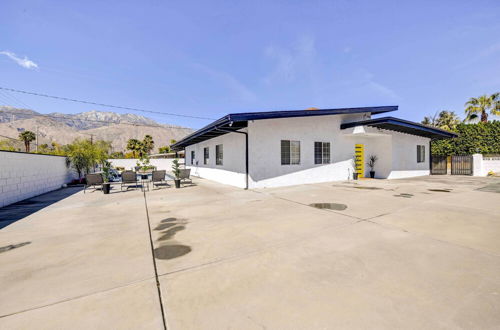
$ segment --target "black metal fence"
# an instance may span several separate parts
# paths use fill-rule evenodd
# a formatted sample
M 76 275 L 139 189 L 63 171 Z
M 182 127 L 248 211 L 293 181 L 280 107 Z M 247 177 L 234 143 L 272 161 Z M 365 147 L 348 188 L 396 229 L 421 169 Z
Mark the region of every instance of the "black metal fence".
M 431 159 L 431 174 L 434 175 L 443 175 L 447 174 L 447 156 L 432 156 Z
M 473 157 L 469 155 L 466 155 L 462 156 L 451 156 L 451 174 L 454 175 L 472 175 L 473 173 Z

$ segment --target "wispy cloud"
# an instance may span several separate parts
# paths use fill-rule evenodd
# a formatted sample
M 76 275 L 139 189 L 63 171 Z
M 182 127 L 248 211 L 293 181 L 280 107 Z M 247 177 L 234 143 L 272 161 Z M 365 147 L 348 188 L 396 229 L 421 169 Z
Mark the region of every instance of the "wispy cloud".
M 257 98 L 253 91 L 252 91 L 242 83 L 229 73 L 217 70 L 202 64 L 198 63 L 194 63 L 193 66 L 212 77 L 212 78 L 221 82 L 224 86 L 230 90 L 239 98 L 243 101 L 248 102 L 254 102 Z
M 264 54 L 276 62 L 274 68 L 269 75 L 264 78 L 264 82 L 267 84 L 272 84 L 278 82 L 294 82 L 298 76 L 304 74 L 311 77 L 316 55 L 315 40 L 313 36 L 301 36 L 291 48 L 284 48 L 273 45 L 266 48 Z
M 38 65 L 34 62 L 28 59 L 26 56 L 23 58 L 18 57 L 15 53 L 8 51 L 0 51 L 0 54 L 8 57 L 14 61 L 19 65 L 25 68 L 30 69 L 34 69 L 38 68 Z
M 399 95 L 393 90 L 390 88 L 384 85 L 379 82 L 375 81 L 374 76 L 371 72 L 365 71 L 364 78 L 364 84 L 377 93 L 392 100 L 396 101 L 400 99 Z

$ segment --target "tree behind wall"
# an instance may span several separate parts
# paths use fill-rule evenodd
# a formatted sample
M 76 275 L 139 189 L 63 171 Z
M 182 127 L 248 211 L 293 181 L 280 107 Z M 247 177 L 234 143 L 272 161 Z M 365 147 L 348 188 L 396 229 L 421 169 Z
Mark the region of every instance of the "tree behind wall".
M 454 131 L 460 135 L 457 138 L 433 141 L 432 144 L 432 155 L 470 155 L 475 153 L 490 154 L 500 154 L 500 121 L 494 121 L 485 123 L 481 122 L 476 124 L 459 124 Z
M 25 146 L 25 150 L 26 152 L 30 152 L 30 143 L 36 139 L 36 136 L 34 132 L 30 131 L 25 131 L 19 134 L 19 139 L 24 142 Z

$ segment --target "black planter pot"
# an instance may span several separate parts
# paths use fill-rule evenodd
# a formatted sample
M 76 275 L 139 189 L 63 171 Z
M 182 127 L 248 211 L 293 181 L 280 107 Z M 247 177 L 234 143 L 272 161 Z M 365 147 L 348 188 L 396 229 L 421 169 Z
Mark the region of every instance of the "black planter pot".
M 358 180 L 358 176 L 359 174 L 355 172 L 353 174 L 353 180 Z
M 175 186 L 176 188 L 180 188 L 180 184 L 181 180 L 179 179 L 175 179 L 174 182 L 175 182 Z
M 375 171 L 370 171 L 370 177 L 373 178 L 375 177 Z
M 102 190 L 104 194 L 109 194 L 110 192 L 111 187 L 110 183 L 104 183 L 102 186 Z

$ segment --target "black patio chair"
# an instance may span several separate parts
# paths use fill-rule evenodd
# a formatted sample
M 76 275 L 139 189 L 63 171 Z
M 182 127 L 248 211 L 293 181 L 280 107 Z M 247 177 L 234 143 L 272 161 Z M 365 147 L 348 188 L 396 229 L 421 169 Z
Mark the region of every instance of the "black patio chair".
M 123 171 L 121 175 L 122 179 L 120 188 L 121 192 L 124 185 L 127 189 L 133 185 L 136 188 L 138 188 L 137 174 L 133 171 L 127 170 L 128 171 Z
M 94 187 L 94 191 L 96 190 L 98 186 L 102 187 L 103 182 L 104 184 L 103 176 L 100 174 L 92 173 L 94 174 L 86 174 L 85 176 L 85 180 L 86 182 L 84 188 L 84 193 L 86 193 L 86 189 L 89 187 Z
M 190 178 L 190 173 L 191 169 L 179 169 L 180 173 L 179 174 L 179 178 L 181 181 L 181 183 L 188 183 L 192 184 L 192 180 Z
M 166 185 L 164 186 L 167 187 L 169 186 L 165 178 L 166 176 L 166 170 L 154 170 L 152 173 L 152 179 L 151 181 L 153 185 L 153 189 L 156 186 Z

